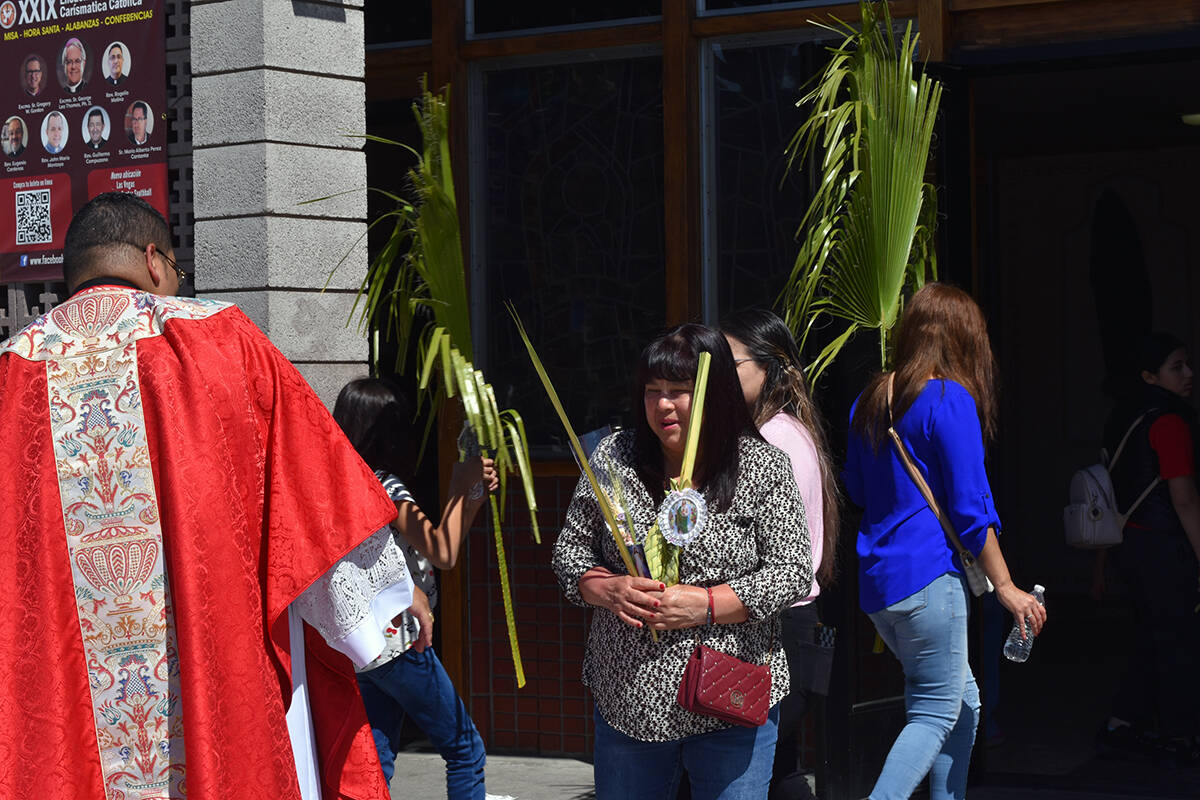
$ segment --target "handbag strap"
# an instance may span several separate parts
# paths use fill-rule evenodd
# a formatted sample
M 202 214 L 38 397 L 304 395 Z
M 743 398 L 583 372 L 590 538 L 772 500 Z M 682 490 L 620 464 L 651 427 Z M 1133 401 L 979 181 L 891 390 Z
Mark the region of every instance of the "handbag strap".
M 888 375 L 886 390 L 886 395 L 889 425 L 887 430 L 902 463 L 913 482 L 942 527 L 947 542 L 959 557 L 964 569 L 970 568 L 976 558 L 967 550 L 934 496 L 925 478 L 913 460 L 911 455 L 894 428 L 892 414 L 893 389 L 895 373 Z

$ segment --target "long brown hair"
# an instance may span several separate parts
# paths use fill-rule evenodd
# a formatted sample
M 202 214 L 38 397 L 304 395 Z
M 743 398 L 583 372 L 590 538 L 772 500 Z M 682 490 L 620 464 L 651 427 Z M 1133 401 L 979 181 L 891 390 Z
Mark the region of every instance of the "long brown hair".
M 722 331 L 743 344 L 750 356 L 766 373 L 762 389 L 751 413 L 755 423 L 759 427 L 780 411 L 794 416 L 811 435 L 817 454 L 822 486 L 823 531 L 811 533 L 822 536 L 822 560 L 816 571 L 817 582 L 823 587 L 831 585 L 836 573 L 836 556 L 840 506 L 837 478 L 829 451 L 824 421 L 810 394 L 797 344 L 785 323 L 775 314 L 762 308 L 739 313 L 721 323 Z
M 962 385 L 975 401 L 985 444 L 992 441 L 996 432 L 997 401 L 996 394 L 996 366 L 987 331 L 986 321 L 980 308 L 965 291 L 946 284 L 930 283 L 914 294 L 907 306 L 896 331 L 893 354 L 895 380 L 891 417 L 898 421 L 913 404 L 931 377 L 950 379 Z M 851 428 L 878 449 L 885 438 L 889 420 L 887 404 L 887 372 L 873 378 L 860 397 Z

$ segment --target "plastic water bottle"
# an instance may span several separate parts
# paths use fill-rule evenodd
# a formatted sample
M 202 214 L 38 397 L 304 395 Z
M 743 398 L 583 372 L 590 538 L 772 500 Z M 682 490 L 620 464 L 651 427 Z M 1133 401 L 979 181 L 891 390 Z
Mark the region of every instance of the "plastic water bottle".
M 1032 617 L 1027 617 L 1025 623 L 1027 636 L 1023 638 L 1019 625 L 1015 622 L 1003 649 L 1004 655 L 1011 661 L 1021 663 L 1027 661 L 1031 652 L 1034 636 L 1032 626 Z M 1045 588 L 1036 584 L 1031 592 L 1041 605 L 1045 606 L 1044 594 Z

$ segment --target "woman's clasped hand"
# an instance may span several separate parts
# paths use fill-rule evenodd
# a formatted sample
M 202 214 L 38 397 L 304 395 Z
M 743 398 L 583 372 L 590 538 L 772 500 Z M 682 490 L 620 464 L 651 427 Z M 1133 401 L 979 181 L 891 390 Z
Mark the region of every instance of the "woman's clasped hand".
M 657 580 L 613 573 L 603 566 L 589 571 L 580 582 L 580 592 L 589 605 L 606 608 L 627 624 L 636 628 L 647 626 L 657 630 L 673 630 L 704 625 L 707 618 L 707 592 L 704 588 L 679 584 L 668 586 Z
M 660 605 L 665 586 L 661 581 L 624 574 L 616 574 L 603 567 L 596 567 L 585 574 L 579 583 L 580 593 L 589 605 L 605 608 L 612 612 L 625 624 L 635 627 L 642 627 L 644 623 L 653 621 Z

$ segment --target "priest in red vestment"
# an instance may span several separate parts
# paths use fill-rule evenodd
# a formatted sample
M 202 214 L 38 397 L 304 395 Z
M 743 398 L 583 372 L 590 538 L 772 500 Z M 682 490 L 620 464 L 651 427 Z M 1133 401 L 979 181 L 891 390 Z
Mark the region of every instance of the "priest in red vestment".
M 80 209 L 67 233 L 65 263 L 71 297 L 0 346 L 0 587 L 0 798 L 134 800 L 181 798 L 289 800 L 301 798 L 285 715 L 292 693 L 292 653 L 287 608 L 306 588 L 395 515 L 395 507 L 297 371 L 237 307 L 213 301 L 175 298 L 182 275 L 173 261 L 166 222 L 151 207 L 131 195 L 105 194 Z M 322 797 L 388 798 L 350 662 L 309 629 L 305 663 Z

